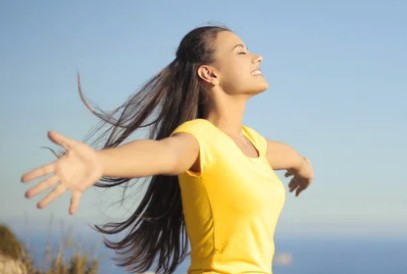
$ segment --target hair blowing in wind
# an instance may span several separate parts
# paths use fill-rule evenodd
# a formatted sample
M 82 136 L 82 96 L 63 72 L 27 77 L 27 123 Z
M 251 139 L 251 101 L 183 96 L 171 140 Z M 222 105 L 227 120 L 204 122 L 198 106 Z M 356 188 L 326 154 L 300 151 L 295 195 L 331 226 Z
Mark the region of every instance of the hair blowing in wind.
M 199 66 L 213 62 L 214 40 L 218 32 L 229 30 L 224 27 L 214 26 L 198 27 L 188 33 L 181 41 L 176 53 L 176 58 L 119 107 L 110 113 L 94 110 L 85 102 L 78 75 L 78 87 L 81 98 L 88 109 L 102 120 L 101 126 L 95 131 L 99 134 L 97 140 L 105 140 L 103 148 L 117 147 L 121 144 L 135 131 L 142 128 L 149 127 L 149 138 L 157 140 L 168 137 L 175 128 L 183 122 L 197 118 L 205 118 L 207 97 L 197 72 Z M 122 222 L 112 222 L 102 225 L 95 225 L 97 231 L 110 235 L 123 232 L 127 234 L 119 241 L 113 241 L 105 239 L 106 246 L 115 250 L 118 255 L 116 259 L 119 265 L 134 273 L 145 272 L 157 263 L 155 273 L 171 273 L 187 256 L 188 239 L 186 234 L 179 183 L 177 176 L 158 175 L 152 176 L 144 196 L 133 214 L 126 220 Z M 122 178 L 103 177 L 95 186 L 106 188 L 126 183 L 132 179 Z

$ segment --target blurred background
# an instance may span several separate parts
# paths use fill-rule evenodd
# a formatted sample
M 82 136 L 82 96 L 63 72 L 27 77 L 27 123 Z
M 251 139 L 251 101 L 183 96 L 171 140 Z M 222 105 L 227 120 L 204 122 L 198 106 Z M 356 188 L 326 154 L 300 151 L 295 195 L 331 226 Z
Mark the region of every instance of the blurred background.
M 270 86 L 269 90 L 252 99 L 247 107 L 244 122 L 267 138 L 286 142 L 311 159 L 315 170 L 315 181 L 298 199 L 289 193 L 276 233 L 276 255 L 273 269 L 274 274 L 361 273 L 403 273 L 407 267 L 407 172 L 407 16 L 407 2 L 394 0 L 292 1 L 89 1 L 0 1 L 0 121 L 1 125 L 0 166 L 3 180 L 0 195 L 0 223 L 6 224 L 33 253 L 34 264 L 41 264 L 46 246 L 55 245 L 68 233 L 86 246 L 94 248 L 92 254 L 101 259 L 100 273 L 126 273 L 113 265 L 113 253 L 103 247 L 101 237 L 89 227 L 93 224 L 124 220 L 134 209 L 138 201 L 137 190 L 146 186 L 138 183 L 128 191 L 125 203 L 120 203 L 122 189 L 109 190 L 91 189 L 83 195 L 78 213 L 74 216 L 68 216 L 69 194 L 42 210 L 35 209 L 40 196 L 27 201 L 23 193 L 30 187 L 19 182 L 22 173 L 53 160 L 54 156 L 41 146 L 55 147 L 46 139 L 46 132 L 51 129 L 82 141 L 98 121 L 81 103 L 76 86 L 76 74 L 80 72 L 83 91 L 90 102 L 108 111 L 119 105 L 152 76 L 173 60 L 178 43 L 187 32 L 196 27 L 211 24 L 225 25 L 235 31 L 252 51 L 263 56 L 262 70 Z M 179 266 L 177 273 L 186 273 L 189 260 Z M 277 172 L 284 184 L 289 183 L 282 172 Z

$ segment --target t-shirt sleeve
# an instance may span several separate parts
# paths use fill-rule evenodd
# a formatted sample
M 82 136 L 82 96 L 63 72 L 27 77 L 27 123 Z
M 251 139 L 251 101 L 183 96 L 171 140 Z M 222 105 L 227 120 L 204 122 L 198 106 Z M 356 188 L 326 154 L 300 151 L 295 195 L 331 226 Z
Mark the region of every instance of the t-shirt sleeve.
M 177 127 L 171 134 L 170 137 L 177 133 L 187 133 L 192 135 L 197 141 L 199 145 L 199 151 L 200 173 L 189 170 L 186 171 L 187 174 L 194 177 L 200 177 L 203 173 L 205 169 L 206 155 L 206 143 L 208 131 L 207 124 L 199 119 L 196 119 L 185 122 Z
M 244 126 L 247 132 L 255 143 L 255 144 L 259 149 L 260 150 L 259 153 L 263 156 L 265 156 L 267 152 L 267 140 L 261 135 L 258 132 L 251 128 L 246 126 Z

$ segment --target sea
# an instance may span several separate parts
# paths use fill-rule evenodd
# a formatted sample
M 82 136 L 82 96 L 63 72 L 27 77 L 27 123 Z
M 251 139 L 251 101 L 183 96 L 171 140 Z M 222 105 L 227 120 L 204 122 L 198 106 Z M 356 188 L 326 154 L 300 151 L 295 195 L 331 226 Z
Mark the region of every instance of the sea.
M 407 237 L 394 237 L 390 235 L 385 237 L 372 236 L 332 235 L 298 235 L 294 236 L 275 237 L 276 250 L 275 259 L 272 266 L 273 274 L 407 274 Z M 100 274 L 121 274 L 128 273 L 123 269 L 116 266 L 113 258 L 115 254 L 104 246 L 101 238 L 87 235 L 74 237 L 73 241 L 62 240 L 59 236 L 53 237 L 46 233 L 32 233 L 28 235 L 17 235 L 20 240 L 25 243 L 32 254 L 35 265 L 40 267 L 45 265 L 45 251 L 50 248 L 53 254 L 57 253 L 65 242 L 65 250 L 74 247 L 74 243 L 80 243 L 80 248 L 76 247 L 72 250 L 89 253 L 99 260 Z M 190 262 L 188 257 L 176 270 L 174 274 L 186 274 Z M 69 251 L 64 255 L 69 256 Z

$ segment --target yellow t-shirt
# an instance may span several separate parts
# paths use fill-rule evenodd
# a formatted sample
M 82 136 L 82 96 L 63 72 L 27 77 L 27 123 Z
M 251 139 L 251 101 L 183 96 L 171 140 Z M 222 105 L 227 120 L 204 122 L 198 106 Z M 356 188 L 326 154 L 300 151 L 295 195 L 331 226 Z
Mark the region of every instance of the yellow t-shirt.
M 189 170 L 179 175 L 183 209 L 186 227 L 191 246 L 191 263 L 187 273 L 271 273 L 272 261 L 274 253 L 274 234 L 276 225 L 285 201 L 285 189 L 282 183 L 271 167 L 266 157 L 267 143 L 265 139 L 250 127 L 242 126 L 243 133 L 259 152 L 259 158 L 247 157 L 229 136 L 206 119 L 195 119 L 184 123 L 175 129 L 172 134 L 179 132 L 186 132 L 192 134 L 198 141 L 200 148 L 200 174 Z

